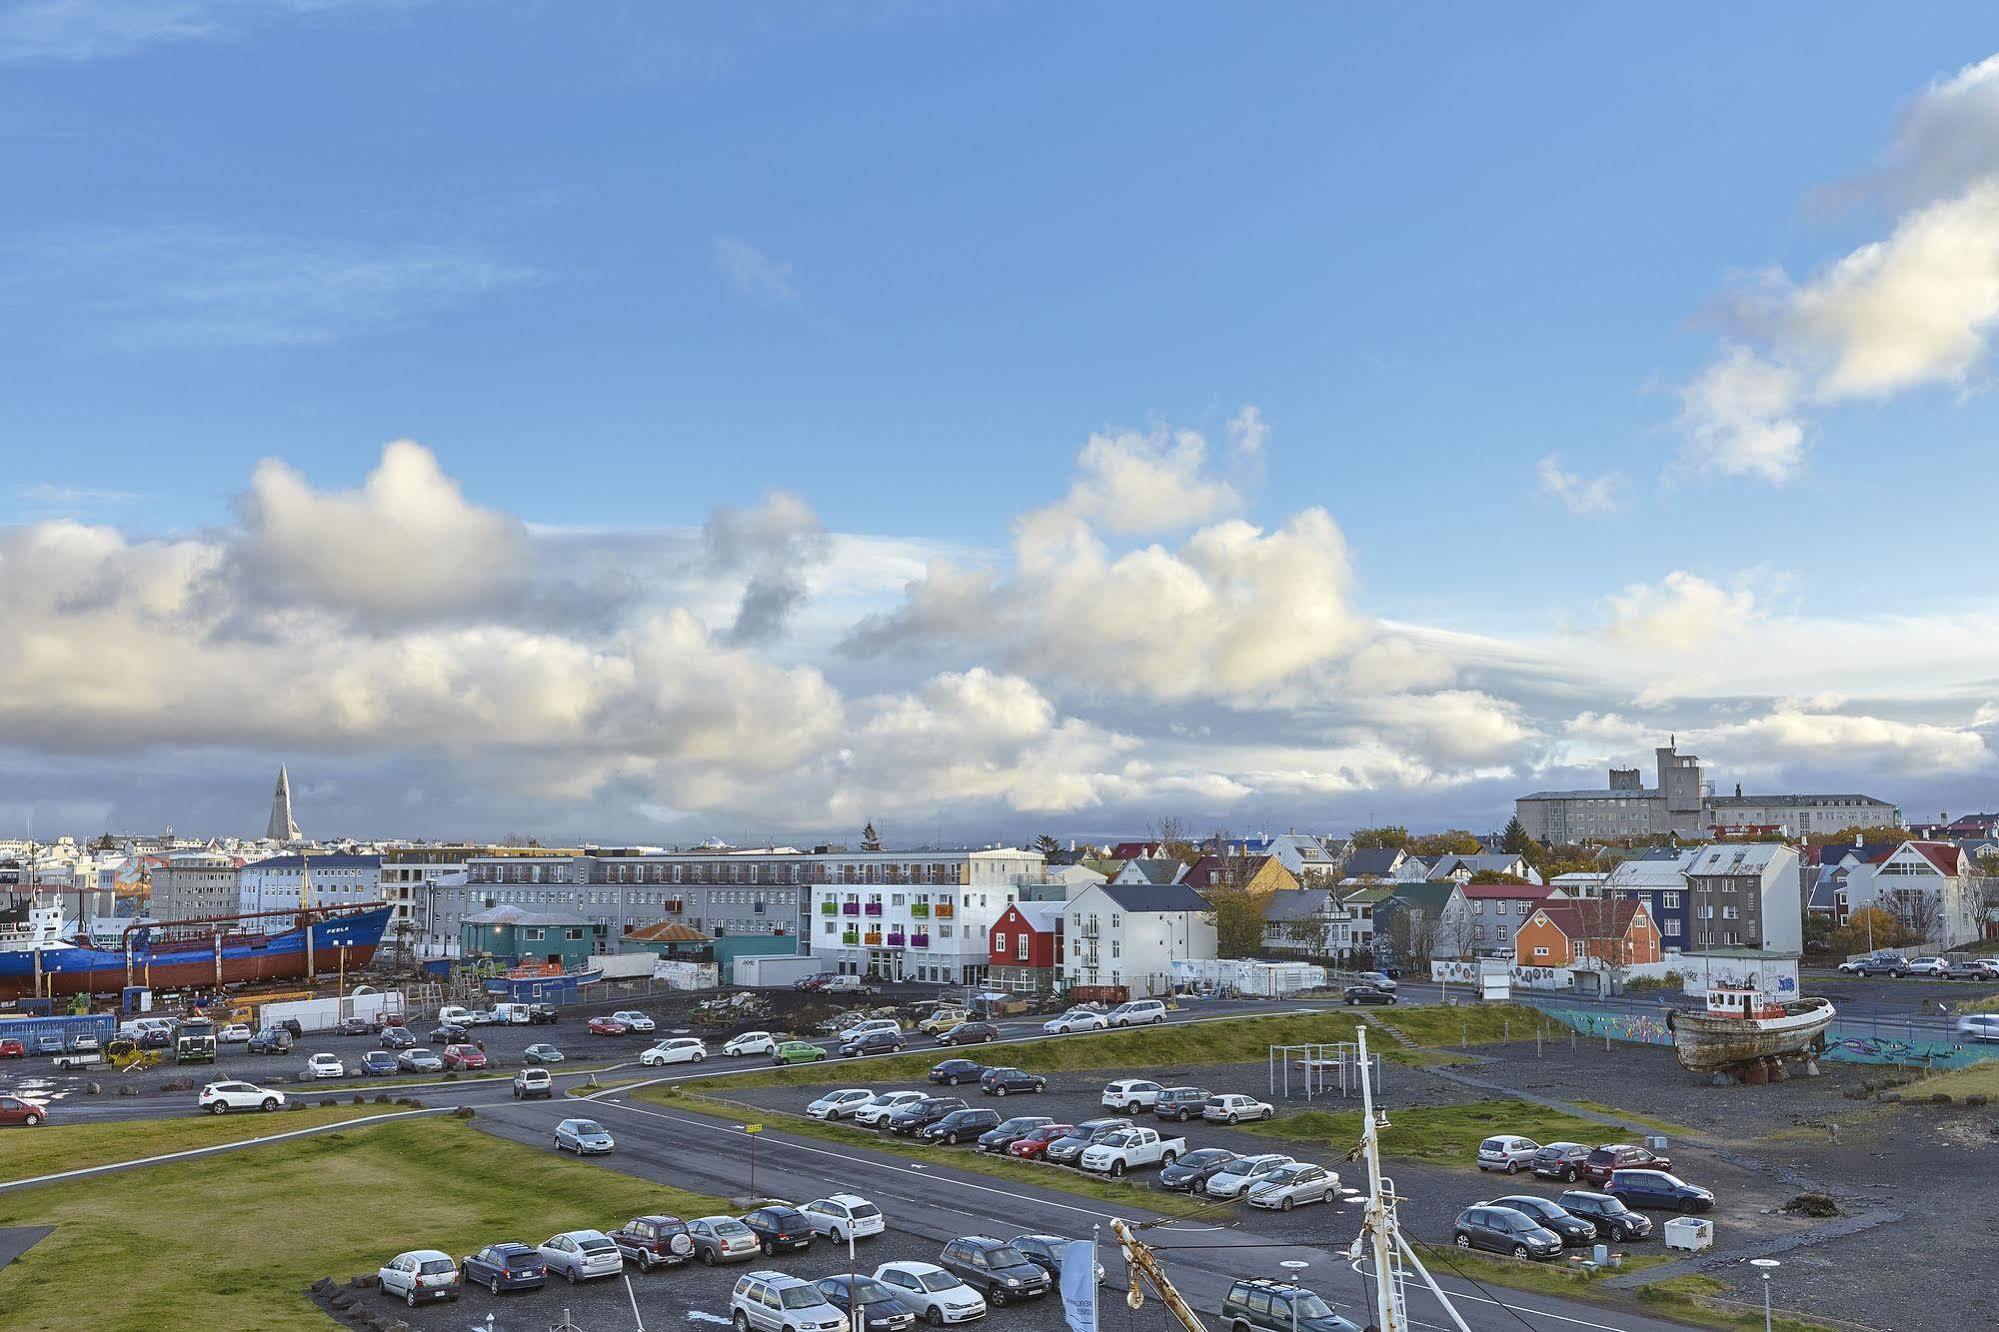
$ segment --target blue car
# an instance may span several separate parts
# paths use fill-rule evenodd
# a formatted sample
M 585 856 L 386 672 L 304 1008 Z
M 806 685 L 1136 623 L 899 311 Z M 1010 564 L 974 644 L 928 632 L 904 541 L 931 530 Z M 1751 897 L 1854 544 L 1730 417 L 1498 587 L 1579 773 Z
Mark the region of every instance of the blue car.
M 365 1053 L 360 1060 L 360 1068 L 364 1074 L 374 1076 L 385 1076 L 398 1072 L 398 1060 L 395 1054 L 386 1050 L 372 1050 Z
M 1711 1210 L 1715 1200 L 1712 1191 L 1685 1182 L 1667 1171 L 1652 1169 L 1620 1169 L 1613 1172 L 1603 1191 L 1629 1208 L 1640 1210 L 1664 1210 L 1691 1213 Z
M 495 1295 L 505 1291 L 537 1289 L 546 1285 L 546 1266 L 537 1249 L 518 1242 L 505 1242 L 489 1246 L 463 1259 L 461 1264 L 465 1285 L 482 1285 Z
M 60 1035 L 52 1034 L 39 1035 L 35 1040 L 35 1050 L 36 1054 L 53 1055 L 59 1055 L 65 1052 L 63 1039 Z

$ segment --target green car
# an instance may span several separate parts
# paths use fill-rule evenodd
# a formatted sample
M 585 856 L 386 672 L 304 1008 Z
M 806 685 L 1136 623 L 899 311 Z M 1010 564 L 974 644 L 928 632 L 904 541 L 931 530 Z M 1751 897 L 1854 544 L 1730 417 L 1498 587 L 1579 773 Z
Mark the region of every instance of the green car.
M 1262 1279 L 1236 1280 L 1221 1306 L 1224 1325 L 1231 1332 L 1361 1332 L 1354 1323 L 1334 1313 L 1323 1299 L 1308 1289 L 1293 1284 Z
M 828 1058 L 828 1052 L 822 1047 L 803 1041 L 785 1041 L 776 1046 L 773 1055 L 773 1063 L 778 1065 L 807 1062 L 816 1062 Z
M 565 1055 L 551 1044 L 537 1043 L 528 1046 L 523 1052 L 524 1061 L 531 1064 L 551 1064 L 565 1061 Z

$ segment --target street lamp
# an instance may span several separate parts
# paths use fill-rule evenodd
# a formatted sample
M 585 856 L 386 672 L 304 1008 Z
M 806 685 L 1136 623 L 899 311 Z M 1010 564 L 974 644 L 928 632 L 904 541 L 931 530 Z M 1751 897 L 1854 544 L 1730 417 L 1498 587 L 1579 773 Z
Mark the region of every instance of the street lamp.
M 1299 1332 L 1299 1309 L 1301 1288 L 1296 1276 L 1311 1265 L 1305 1260 L 1281 1260 L 1280 1266 L 1293 1274 L 1290 1284 L 1292 1288 L 1289 1300 L 1292 1318 L 1292 1332 Z
M 1765 1332 L 1771 1332 L 1772 1323 L 1770 1283 L 1773 1269 L 1782 1265 L 1779 1260 L 1767 1258 L 1750 1259 L 1751 1265 L 1759 1269 L 1763 1288 L 1763 1299 L 1765 1318 Z

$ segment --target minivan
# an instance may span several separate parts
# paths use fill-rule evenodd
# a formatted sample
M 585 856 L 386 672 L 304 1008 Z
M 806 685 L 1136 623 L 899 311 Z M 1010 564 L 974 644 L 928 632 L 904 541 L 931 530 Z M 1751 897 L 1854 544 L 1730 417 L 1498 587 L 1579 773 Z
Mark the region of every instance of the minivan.
M 1166 1021 L 1167 1011 L 1163 1002 L 1152 999 L 1130 1001 L 1119 1006 L 1107 1016 L 1111 1027 L 1125 1027 L 1142 1024 L 1160 1024 Z

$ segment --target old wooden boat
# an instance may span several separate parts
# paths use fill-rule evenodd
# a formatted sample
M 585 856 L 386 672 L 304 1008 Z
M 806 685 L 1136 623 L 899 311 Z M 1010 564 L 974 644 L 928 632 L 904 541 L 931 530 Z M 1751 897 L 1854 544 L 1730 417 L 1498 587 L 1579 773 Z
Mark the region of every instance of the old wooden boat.
M 1827 1031 L 1837 1012 L 1825 998 L 1810 997 L 1778 1001 L 1754 986 L 1716 985 L 1709 990 L 1704 1011 L 1671 1010 L 1667 1017 L 1677 1058 L 1687 1070 L 1703 1073 L 1723 1071 L 1768 1060 L 1812 1057 L 1824 1049 Z

